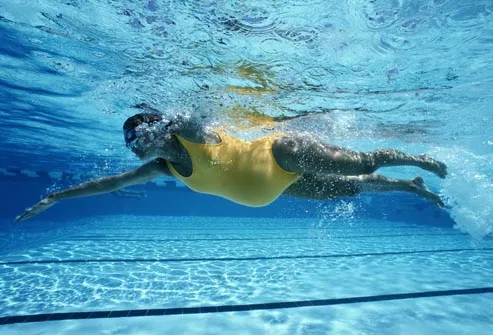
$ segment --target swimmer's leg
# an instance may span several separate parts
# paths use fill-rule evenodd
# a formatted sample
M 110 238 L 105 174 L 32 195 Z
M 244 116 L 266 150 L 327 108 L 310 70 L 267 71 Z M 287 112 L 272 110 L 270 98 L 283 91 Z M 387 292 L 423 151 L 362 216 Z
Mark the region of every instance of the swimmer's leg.
M 445 178 L 447 174 L 447 166 L 442 162 L 436 160 L 426 155 L 413 155 L 392 149 L 381 149 L 368 153 L 364 154 L 371 163 L 371 165 L 374 169 L 372 172 L 381 167 L 398 166 L 406 165 L 411 166 L 415 166 L 434 173 L 441 178 Z
M 381 167 L 396 166 L 416 166 L 434 173 L 443 179 L 447 173 L 445 164 L 429 157 L 425 155 L 411 155 L 397 150 L 389 149 L 382 149 L 367 153 L 363 153 L 324 143 L 303 137 L 299 136 L 284 136 L 276 140 L 273 144 L 272 150 L 275 158 L 279 165 L 286 170 L 301 173 L 324 174 L 360 175 L 372 173 Z
M 367 174 L 369 175 L 351 176 L 345 176 L 346 180 L 355 182 L 358 186 L 361 192 L 375 192 L 398 191 L 413 193 L 429 200 L 443 208 L 444 204 L 438 195 L 428 190 L 422 177 L 417 177 L 411 180 L 392 179 L 378 174 Z
M 413 193 L 430 200 L 439 206 L 444 206 L 439 196 L 429 191 L 426 187 L 422 178 L 418 176 L 412 180 L 405 180 L 388 178 L 384 176 L 376 174 L 361 175 L 355 176 L 329 175 L 322 175 L 306 174 L 284 192 L 285 195 L 290 195 L 295 197 L 319 200 L 331 199 L 343 196 L 353 196 L 363 192 L 381 192 L 400 191 Z

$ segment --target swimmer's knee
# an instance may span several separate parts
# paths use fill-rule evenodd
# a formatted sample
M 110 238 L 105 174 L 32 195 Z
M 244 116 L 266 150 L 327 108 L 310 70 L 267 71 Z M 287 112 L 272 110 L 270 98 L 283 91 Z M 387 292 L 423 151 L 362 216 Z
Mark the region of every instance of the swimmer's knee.
M 362 189 L 360 183 L 356 179 L 349 176 L 338 176 L 336 177 L 332 177 L 328 179 L 324 186 L 327 192 L 326 194 L 327 198 L 334 198 L 344 196 L 354 196 L 360 193 Z
M 378 169 L 378 166 L 375 159 L 376 151 L 375 152 L 365 153 L 361 153 L 361 159 L 362 169 L 361 174 L 366 175 L 372 174 L 374 172 Z
M 385 149 L 380 149 L 367 153 L 362 153 L 362 161 L 364 165 L 365 171 L 366 174 L 370 174 L 374 172 L 380 168 L 388 165 L 396 160 L 396 159 L 401 153 L 393 149 L 383 148 Z
M 383 182 L 388 181 L 388 178 L 384 176 L 383 175 L 370 173 L 371 174 L 367 174 L 359 176 L 362 182 L 369 183 L 379 183 Z

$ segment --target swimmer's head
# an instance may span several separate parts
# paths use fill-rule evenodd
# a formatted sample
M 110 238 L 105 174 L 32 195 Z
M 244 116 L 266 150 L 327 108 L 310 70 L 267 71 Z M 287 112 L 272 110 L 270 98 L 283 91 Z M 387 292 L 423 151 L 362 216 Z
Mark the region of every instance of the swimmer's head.
M 147 159 L 158 156 L 163 156 L 163 152 L 167 148 L 171 138 L 171 129 L 174 121 L 165 118 L 162 114 L 156 113 L 139 113 L 127 119 L 123 126 L 123 130 L 126 146 L 132 150 L 140 159 Z

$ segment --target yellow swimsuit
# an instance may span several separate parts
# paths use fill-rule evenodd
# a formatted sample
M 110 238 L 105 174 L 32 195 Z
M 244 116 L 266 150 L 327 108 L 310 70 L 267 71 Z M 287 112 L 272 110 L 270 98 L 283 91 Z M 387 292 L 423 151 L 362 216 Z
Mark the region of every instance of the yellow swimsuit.
M 216 195 L 247 206 L 258 207 L 268 205 L 279 197 L 281 193 L 298 179 L 300 175 L 294 172 L 288 172 L 279 166 L 272 154 L 272 143 L 282 135 L 274 135 L 265 137 L 252 141 L 245 141 L 220 132 L 221 142 L 217 144 L 200 144 L 191 142 L 177 135 L 178 140 L 185 148 L 191 157 L 193 172 L 189 177 L 184 177 L 176 171 L 170 162 L 167 163 L 172 174 L 193 190 L 198 192 Z

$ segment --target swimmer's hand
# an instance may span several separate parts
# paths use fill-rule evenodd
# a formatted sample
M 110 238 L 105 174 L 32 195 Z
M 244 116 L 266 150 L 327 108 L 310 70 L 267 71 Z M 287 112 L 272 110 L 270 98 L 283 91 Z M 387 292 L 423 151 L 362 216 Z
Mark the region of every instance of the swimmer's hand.
M 15 221 L 17 222 L 24 221 L 33 217 L 46 210 L 51 207 L 57 203 L 53 194 L 43 199 L 31 207 L 27 209 L 24 213 L 16 217 Z

